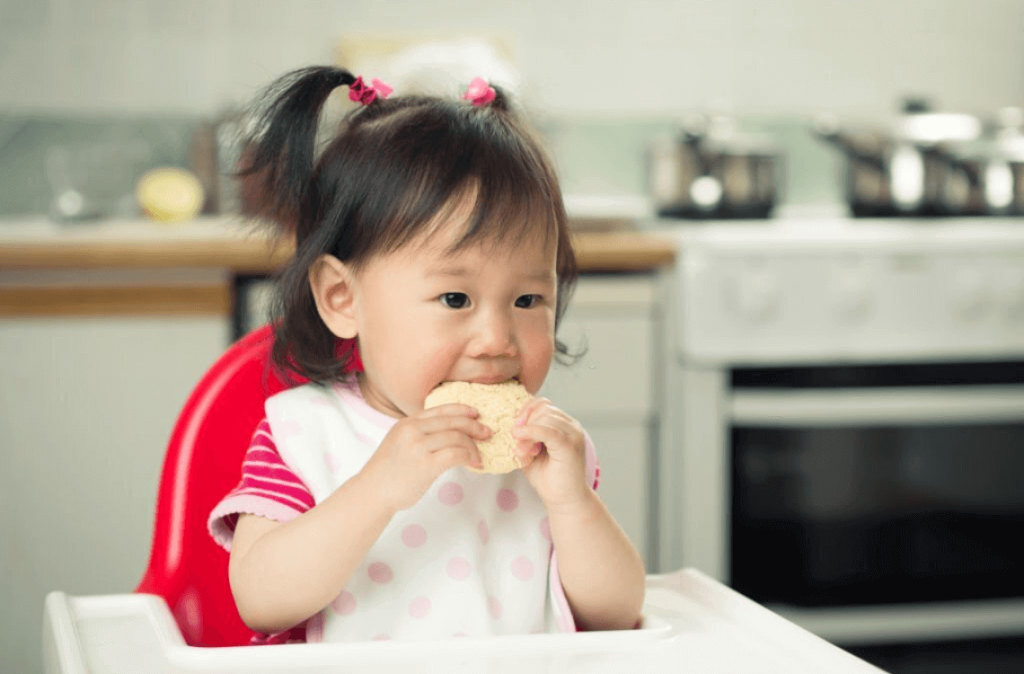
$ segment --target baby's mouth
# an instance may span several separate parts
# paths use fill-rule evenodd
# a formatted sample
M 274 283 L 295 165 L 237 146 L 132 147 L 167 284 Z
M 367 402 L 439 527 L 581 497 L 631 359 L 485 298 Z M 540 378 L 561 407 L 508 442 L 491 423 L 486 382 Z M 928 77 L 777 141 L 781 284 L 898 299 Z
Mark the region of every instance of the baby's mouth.
M 473 383 L 491 385 L 501 384 L 507 382 L 512 382 L 521 383 L 518 376 L 518 375 L 510 377 L 504 376 L 491 376 L 467 379 L 466 381 Z

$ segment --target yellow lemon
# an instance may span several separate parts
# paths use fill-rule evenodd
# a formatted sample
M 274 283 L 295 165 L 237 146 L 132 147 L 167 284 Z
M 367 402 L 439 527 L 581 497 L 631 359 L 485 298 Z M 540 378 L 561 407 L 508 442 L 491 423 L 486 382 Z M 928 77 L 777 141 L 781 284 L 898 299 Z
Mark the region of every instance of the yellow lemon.
M 204 190 L 198 178 L 192 173 L 184 169 L 169 167 L 151 169 L 139 179 L 136 185 L 136 198 L 139 205 L 147 216 L 159 221 L 174 222 L 194 218 L 201 210 L 205 196 Z

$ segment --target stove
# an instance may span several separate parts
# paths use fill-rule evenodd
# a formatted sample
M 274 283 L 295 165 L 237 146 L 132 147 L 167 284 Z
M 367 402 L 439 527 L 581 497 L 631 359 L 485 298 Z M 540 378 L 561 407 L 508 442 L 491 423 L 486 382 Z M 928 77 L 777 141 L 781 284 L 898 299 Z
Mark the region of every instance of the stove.
M 694 566 L 832 641 L 847 645 L 1024 635 L 1024 556 L 1010 544 L 1024 528 L 1024 354 L 1024 218 L 854 220 L 840 215 L 787 215 L 768 221 L 691 223 L 657 220 L 645 226 L 677 241 L 680 252 L 666 287 L 670 298 L 665 342 L 664 423 L 658 451 L 658 563 L 661 569 Z

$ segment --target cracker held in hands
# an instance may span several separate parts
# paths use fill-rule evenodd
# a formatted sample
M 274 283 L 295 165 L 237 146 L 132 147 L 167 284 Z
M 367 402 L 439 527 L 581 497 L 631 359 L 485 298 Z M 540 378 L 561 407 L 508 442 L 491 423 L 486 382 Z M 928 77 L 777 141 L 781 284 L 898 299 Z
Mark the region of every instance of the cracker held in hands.
M 532 397 L 519 381 L 510 380 L 497 384 L 485 384 L 466 382 L 445 382 L 433 390 L 426 398 L 424 408 L 430 408 L 451 403 L 459 403 L 471 406 L 479 411 L 479 421 L 493 430 L 493 435 L 489 439 L 476 442 L 483 465 L 482 469 L 469 468 L 475 472 L 492 473 L 506 473 L 526 465 L 530 460 L 520 461 L 515 454 L 516 440 L 510 432 L 517 414 Z

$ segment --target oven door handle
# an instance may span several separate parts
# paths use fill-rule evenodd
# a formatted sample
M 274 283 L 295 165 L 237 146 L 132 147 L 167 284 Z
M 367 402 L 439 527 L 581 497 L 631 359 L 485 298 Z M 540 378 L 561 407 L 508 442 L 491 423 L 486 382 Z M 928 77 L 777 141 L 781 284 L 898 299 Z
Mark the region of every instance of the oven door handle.
M 1024 422 L 1024 385 L 978 385 L 968 386 L 867 388 L 861 389 L 814 389 L 810 390 L 744 389 L 734 390 L 728 399 L 730 419 L 733 425 L 767 427 L 801 427 L 903 425 L 918 423 L 934 425 L 976 423 Z

